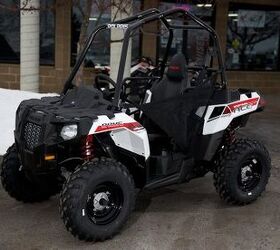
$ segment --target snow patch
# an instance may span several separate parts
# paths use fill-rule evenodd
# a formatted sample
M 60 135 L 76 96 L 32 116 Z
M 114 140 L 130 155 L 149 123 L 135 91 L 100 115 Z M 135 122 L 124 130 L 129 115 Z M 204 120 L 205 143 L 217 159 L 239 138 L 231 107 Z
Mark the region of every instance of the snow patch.
M 23 100 L 32 99 L 39 99 L 45 96 L 53 96 L 57 94 L 40 94 L 36 93 L 17 90 L 13 90 L 5 89 L 0 88 L 0 115 L 1 119 L 0 124 L 0 129 L 1 133 L 0 138 L 0 155 L 3 155 L 6 151 L 14 142 L 14 138 L 15 118 L 16 110 L 19 105 Z

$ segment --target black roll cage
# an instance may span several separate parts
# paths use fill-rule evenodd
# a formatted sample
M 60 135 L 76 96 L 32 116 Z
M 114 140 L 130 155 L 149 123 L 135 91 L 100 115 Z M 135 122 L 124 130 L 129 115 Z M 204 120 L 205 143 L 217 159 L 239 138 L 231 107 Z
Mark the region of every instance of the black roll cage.
M 177 8 L 169 10 L 162 12 L 155 8 L 153 8 L 148 10 L 141 12 L 136 15 L 111 23 L 112 24 L 128 24 L 127 28 L 124 35 L 119 68 L 118 73 L 114 98 L 113 103 L 114 106 L 119 107 L 120 103 L 120 97 L 123 83 L 125 79 L 123 79 L 124 75 L 126 59 L 127 59 L 127 52 L 132 31 L 145 24 L 158 20 L 162 21 L 162 22 L 169 31 L 169 37 L 166 49 L 166 52 L 163 58 L 161 71 L 161 76 L 163 75 L 166 64 L 168 59 L 168 55 L 171 47 L 174 35 L 173 29 L 196 30 L 205 30 L 209 32 L 214 42 L 214 46 L 216 47 L 219 70 L 218 71 L 221 75 L 221 80 L 220 87 L 225 88 L 227 84 L 224 63 L 221 50 L 219 39 L 217 34 L 215 30 L 210 26 L 204 22 L 199 18 L 187 11 L 181 8 Z M 62 94 L 65 94 L 73 85 L 73 81 L 75 76 L 84 60 L 87 53 L 93 41 L 98 33 L 103 30 L 110 29 L 109 25 L 105 24 L 96 28 L 91 34 L 86 41 L 84 48 L 81 53 L 68 78 L 65 83 L 64 88 Z M 181 14 L 184 16 L 188 17 L 198 25 L 170 25 L 166 18 L 176 14 Z

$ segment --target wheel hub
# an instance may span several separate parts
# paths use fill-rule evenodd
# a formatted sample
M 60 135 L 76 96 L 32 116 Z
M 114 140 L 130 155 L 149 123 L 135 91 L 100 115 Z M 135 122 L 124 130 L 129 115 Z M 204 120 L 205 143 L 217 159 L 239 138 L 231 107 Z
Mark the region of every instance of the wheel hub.
M 246 166 L 241 169 L 241 174 L 242 182 L 245 182 L 249 180 L 252 176 L 252 166 L 251 164 L 248 166 Z
M 246 160 L 240 170 L 239 175 L 239 184 L 241 189 L 246 192 L 251 192 L 258 184 L 261 178 L 262 171 L 262 167 L 260 161 L 258 161 L 255 157 L 250 159 L 250 158 Z
M 105 209 L 105 208 L 109 208 L 109 197 L 107 197 L 111 194 L 108 192 L 102 192 L 100 193 L 94 194 L 93 205 L 93 210 L 96 211 L 101 211 Z
M 88 194 L 87 203 L 86 207 L 85 212 L 89 217 L 92 222 L 97 225 L 106 225 L 112 222 L 119 214 L 121 210 L 123 205 L 124 197 L 121 189 L 119 185 L 115 183 L 109 182 L 105 182 L 100 184 L 95 187 L 92 193 Z

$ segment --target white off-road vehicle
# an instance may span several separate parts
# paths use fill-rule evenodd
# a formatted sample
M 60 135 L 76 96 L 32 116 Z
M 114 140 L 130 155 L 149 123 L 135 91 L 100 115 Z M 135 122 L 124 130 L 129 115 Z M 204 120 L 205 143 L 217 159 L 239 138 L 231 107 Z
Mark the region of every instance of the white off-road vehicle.
M 114 23 L 102 25 L 92 32 L 60 96 L 23 101 L 18 108 L 16 115 L 15 144 L 11 146 L 4 157 L 1 170 L 1 178 L 4 189 L 15 199 L 25 202 L 35 202 L 42 201 L 60 192 L 60 213 L 67 230 L 80 239 L 90 241 L 103 240 L 113 237 L 121 228 L 127 220 L 134 207 L 137 190 L 157 188 L 167 185 L 185 182 L 210 172 L 214 172 L 214 185 L 221 198 L 229 203 L 240 205 L 247 204 L 257 199 L 265 189 L 270 175 L 271 162 L 268 152 L 262 144 L 252 139 L 236 139 L 235 130 L 245 125 L 250 115 L 263 109 L 264 101 L 257 92 L 243 89 L 228 90 L 224 65 L 217 35 L 211 27 L 190 13 L 182 9 L 174 9 L 162 12 L 152 8 L 139 14 Z M 118 75 L 116 83 L 106 74 L 97 74 L 93 86 L 82 86 L 78 87 L 73 84 L 75 76 L 99 32 L 118 28 L 124 35 Z M 161 62 L 155 63 L 155 67 L 129 77 L 124 76 L 128 48 L 135 30 L 145 30 L 145 25 L 152 23 L 163 26 L 168 32 L 168 36 L 159 36 L 167 41 Z M 177 45 L 179 33 L 184 37 L 181 41 L 201 32 L 206 32 L 212 41 L 203 53 L 204 59 L 199 65 L 188 53 L 192 48 L 187 46 L 172 46 L 175 37 Z

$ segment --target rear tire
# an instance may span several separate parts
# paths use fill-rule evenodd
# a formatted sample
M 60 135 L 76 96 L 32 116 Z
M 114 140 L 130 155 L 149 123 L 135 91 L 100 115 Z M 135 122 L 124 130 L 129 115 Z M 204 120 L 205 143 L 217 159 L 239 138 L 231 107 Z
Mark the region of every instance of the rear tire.
M 38 184 L 33 182 L 27 178 L 23 170 L 21 172 L 21 165 L 20 161 L 15 144 L 13 144 L 7 151 L 3 158 L 3 161 L 1 167 L 1 181 L 4 188 L 9 195 L 19 201 L 26 202 L 26 203 L 39 202 L 49 199 L 50 196 L 54 195 L 59 192 L 59 187 L 57 183 L 53 182 L 54 183 L 49 183 L 48 187 L 43 187 Z
M 77 237 L 81 240 L 90 241 L 103 241 L 114 236 L 122 227 L 128 219 L 134 207 L 135 201 L 135 195 L 134 182 L 132 177 L 124 165 L 114 160 L 105 158 L 97 159 L 78 167 L 65 184 L 60 199 L 60 213 L 67 230 Z
M 218 160 L 217 159 L 216 168 L 214 174 L 214 184 L 218 193 L 222 200 L 223 200 L 230 204 L 245 205 L 254 201 L 264 192 L 270 176 L 271 164 L 271 160 L 268 152 L 262 144 L 254 140 L 246 139 L 238 139 L 221 153 Z

